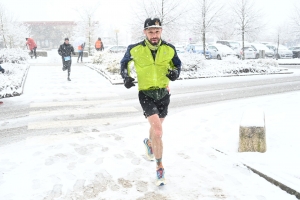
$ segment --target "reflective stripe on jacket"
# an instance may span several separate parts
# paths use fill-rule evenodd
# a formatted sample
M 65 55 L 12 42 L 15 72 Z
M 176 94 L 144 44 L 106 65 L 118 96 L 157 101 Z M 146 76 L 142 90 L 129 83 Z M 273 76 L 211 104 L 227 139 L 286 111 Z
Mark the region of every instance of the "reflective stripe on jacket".
M 138 90 L 148 90 L 160 88 L 166 88 L 169 84 L 169 80 L 166 76 L 168 73 L 168 69 L 177 69 L 179 74 L 181 69 L 181 62 L 177 54 L 174 46 L 164 41 L 163 40 L 157 51 L 155 61 L 150 50 L 143 40 L 142 42 L 129 46 L 121 62 L 121 74 L 123 78 L 130 75 L 130 71 L 129 67 L 131 62 L 134 62 L 134 66 L 137 73 L 138 85 Z

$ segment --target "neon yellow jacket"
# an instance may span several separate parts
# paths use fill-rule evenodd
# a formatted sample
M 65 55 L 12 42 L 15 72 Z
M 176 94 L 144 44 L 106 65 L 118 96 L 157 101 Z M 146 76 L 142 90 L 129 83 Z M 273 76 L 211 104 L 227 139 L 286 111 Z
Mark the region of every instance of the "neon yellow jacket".
M 175 47 L 163 40 L 156 53 L 155 60 L 152 54 L 150 49 L 146 46 L 145 41 L 143 41 L 136 44 L 129 46 L 121 62 L 121 75 L 123 79 L 128 76 L 130 76 L 129 64 L 134 61 L 134 66 L 136 70 L 137 74 L 138 84 L 138 90 L 148 90 L 161 88 L 165 88 L 169 85 L 169 80 L 166 76 L 168 73 L 168 69 L 177 69 L 179 75 L 180 74 L 181 66 L 181 62 L 177 54 Z

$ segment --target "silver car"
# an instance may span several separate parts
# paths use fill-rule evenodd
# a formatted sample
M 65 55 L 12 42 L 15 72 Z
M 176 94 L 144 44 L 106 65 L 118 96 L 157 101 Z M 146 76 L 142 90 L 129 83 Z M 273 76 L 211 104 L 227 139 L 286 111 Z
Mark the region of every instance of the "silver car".
M 269 49 L 273 50 L 275 56 L 273 57 L 280 59 L 292 59 L 293 57 L 293 52 L 286 47 L 287 46 L 279 45 L 278 48 L 278 55 L 277 52 L 277 45 L 275 44 L 266 44 L 266 45 Z

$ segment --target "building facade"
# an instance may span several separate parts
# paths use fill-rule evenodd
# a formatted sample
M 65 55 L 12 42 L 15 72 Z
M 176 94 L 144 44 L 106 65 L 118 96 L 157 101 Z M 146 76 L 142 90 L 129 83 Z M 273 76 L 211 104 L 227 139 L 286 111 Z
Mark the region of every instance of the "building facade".
M 76 25 L 75 22 L 69 21 L 26 21 L 28 22 L 24 22 L 24 24 L 28 25 L 31 31 L 31 35 L 29 37 L 33 38 L 36 42 L 38 47 L 38 49 L 43 49 L 48 50 L 53 49 L 57 49 L 63 42 L 65 37 L 71 37 L 73 29 Z

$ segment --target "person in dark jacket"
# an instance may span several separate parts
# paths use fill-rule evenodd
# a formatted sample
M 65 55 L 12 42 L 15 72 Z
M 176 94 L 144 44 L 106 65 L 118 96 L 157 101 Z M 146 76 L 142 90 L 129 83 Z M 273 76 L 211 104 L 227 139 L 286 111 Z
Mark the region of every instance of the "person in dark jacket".
M 58 53 L 61 57 L 62 55 L 63 71 L 68 70 L 68 76 L 67 80 L 70 81 L 71 81 L 70 77 L 71 67 L 72 62 L 71 53 L 74 55 L 75 55 L 74 49 L 72 45 L 69 43 L 69 39 L 67 38 L 65 38 L 65 40 L 63 44 L 59 46 Z

